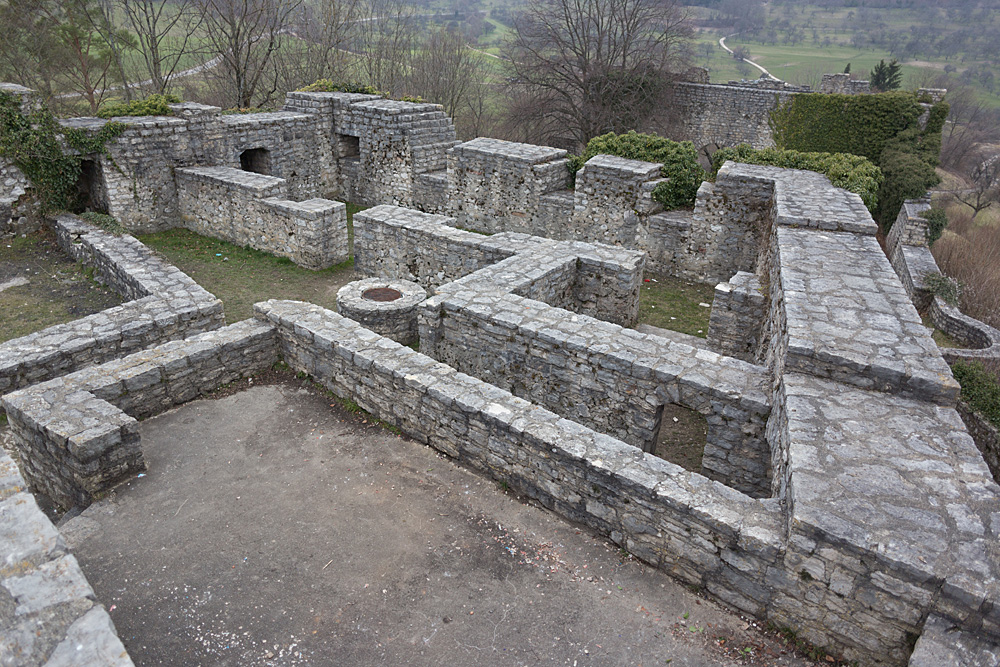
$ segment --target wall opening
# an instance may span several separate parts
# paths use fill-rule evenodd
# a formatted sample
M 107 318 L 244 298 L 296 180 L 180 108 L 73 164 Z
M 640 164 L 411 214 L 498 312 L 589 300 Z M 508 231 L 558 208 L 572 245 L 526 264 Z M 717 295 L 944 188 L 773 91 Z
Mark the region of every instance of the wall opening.
M 264 148 L 254 148 L 243 151 L 240 156 L 241 169 L 245 171 L 266 175 L 271 175 L 271 170 L 270 155 L 268 150 Z
M 79 213 L 90 211 L 108 214 L 108 200 L 104 183 L 102 166 L 99 161 L 91 159 L 83 159 L 81 163 L 81 169 L 77 184 L 75 199 L 72 208 L 72 213 Z
M 708 424 L 705 416 L 696 411 L 674 404 L 661 405 L 657 414 L 658 425 L 651 449 L 646 451 L 692 472 L 701 473 L 705 446 L 707 442 Z
M 340 158 L 356 158 L 360 157 L 360 137 L 342 134 L 338 134 L 339 154 Z

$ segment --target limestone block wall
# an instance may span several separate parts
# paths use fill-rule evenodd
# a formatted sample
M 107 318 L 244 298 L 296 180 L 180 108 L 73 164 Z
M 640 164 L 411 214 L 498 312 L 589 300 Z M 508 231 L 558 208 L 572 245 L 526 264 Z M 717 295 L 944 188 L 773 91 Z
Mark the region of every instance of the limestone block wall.
M 355 215 L 355 268 L 365 276 L 409 280 L 431 288 L 452 282 L 451 289 L 508 292 L 542 300 L 550 304 L 624 325 L 633 325 L 638 315 L 638 299 L 642 276 L 642 253 L 600 245 L 577 242 L 558 242 L 516 233 L 508 233 L 486 236 L 453 228 L 454 219 L 391 206 L 378 206 Z
M 606 155 L 597 155 L 588 160 L 576 176 L 574 210 L 570 225 L 561 238 L 600 242 L 632 248 L 644 248 L 651 245 L 645 225 L 648 216 L 661 210 L 662 206 L 652 200 L 651 193 L 656 186 L 665 180 L 660 177 L 662 165 Z
M 754 274 L 740 271 L 727 282 L 718 284 L 715 289 L 707 338 L 712 349 L 726 355 L 753 363 L 757 362 L 761 346 L 761 336 L 764 323 L 767 317 L 768 297 L 758 277 Z
M 448 189 L 447 213 L 456 219 L 458 226 L 487 233 L 509 231 L 536 234 L 550 223 L 541 216 L 542 196 L 569 188 L 569 179 L 567 151 L 560 149 L 485 138 L 479 138 L 460 144 L 449 150 L 447 167 Z M 551 238 L 567 238 L 567 234 L 554 229 Z
M 941 348 L 940 352 L 950 364 L 960 360 L 969 361 L 1000 361 L 1000 331 L 980 321 L 966 315 L 931 292 L 925 282 L 926 276 L 941 273 L 927 244 L 926 230 L 928 222 L 918 214 L 931 207 L 927 198 L 918 200 L 906 200 L 887 238 L 886 251 L 892 266 L 914 305 L 928 316 L 933 325 L 961 343 L 968 348 Z
M 109 667 L 129 667 L 133 664 L 117 635 L 111 618 L 94 593 L 73 555 L 69 552 L 60 534 L 38 506 L 14 462 L 4 451 L 0 450 L 0 559 L 5 565 L 0 574 L 0 593 L 6 601 L 2 650 L 4 663 L 15 665 L 105 665 Z
M 380 99 L 353 102 L 343 110 L 343 117 L 336 129 L 338 136 L 357 138 L 358 153 L 356 169 L 344 175 L 353 177 L 353 183 L 344 190 L 352 191 L 355 202 L 370 205 L 388 203 L 405 206 L 413 206 L 417 175 L 444 171 L 446 167 L 446 151 L 457 143 L 453 123 L 444 113 L 440 105 Z
M 62 215 L 52 223 L 60 245 L 73 258 L 95 268 L 100 279 L 129 301 L 117 307 L 0 344 L 0 395 L 87 366 L 100 363 L 163 342 L 218 328 L 225 321 L 221 302 L 176 268 L 166 263 L 131 236 L 115 237 L 71 215 Z
M 630 330 L 512 294 L 466 290 L 450 286 L 419 308 L 421 350 L 438 360 L 572 420 L 647 451 L 654 451 L 664 404 L 678 404 L 706 415 L 709 427 L 704 462 L 705 474 L 754 497 L 766 496 L 770 493 L 769 450 L 763 436 L 770 407 L 767 400 L 768 382 L 764 369 L 719 355 Z
M 782 547 L 779 504 L 770 500 L 757 500 L 585 427 L 421 354 L 366 331 L 356 323 L 313 305 L 296 302 L 272 301 L 254 306 L 258 316 L 278 326 L 282 356 L 294 369 L 310 374 L 339 396 L 351 398 L 366 410 L 410 435 L 527 495 L 569 519 L 591 527 L 649 563 L 741 609 L 759 611 L 762 603 L 751 598 L 767 594 L 762 584 L 764 573 L 779 566 Z
M 349 105 L 358 102 L 379 99 L 379 95 L 372 95 L 349 93 L 315 93 L 294 91 L 287 93 L 283 110 L 300 114 L 313 114 L 317 118 L 313 155 L 319 168 L 323 196 L 329 196 L 333 193 L 340 193 L 345 201 L 356 201 L 352 194 L 355 175 L 349 179 L 345 179 L 342 166 L 344 160 L 353 159 L 356 166 L 358 145 L 353 145 L 339 134 L 337 128 L 343 126 L 346 109 Z
M 43 493 L 64 509 L 89 504 L 99 494 L 146 467 L 139 444 L 137 420 L 190 400 L 219 386 L 266 368 L 277 359 L 273 328 L 252 320 L 248 320 L 184 340 L 175 341 L 4 395 L 0 400 L 8 415 L 24 473 L 34 490 Z
M 287 200 L 288 185 L 286 180 L 226 167 L 195 167 L 176 170 L 181 219 L 184 226 L 200 234 L 251 247 L 291 259 L 301 266 L 312 269 L 322 269 L 344 261 L 349 257 L 346 208 L 342 203 L 322 199 L 312 199 L 300 202 Z
M 819 92 L 825 93 L 855 95 L 860 94 L 866 94 L 871 92 L 869 81 L 859 80 L 852 80 L 850 73 L 835 73 L 831 74 L 823 74 Z
M 266 151 L 262 159 L 264 174 L 284 179 L 287 183 L 287 196 L 297 200 L 319 197 L 330 191 L 323 174 L 329 171 L 327 165 L 332 158 L 329 148 L 316 141 L 322 136 L 320 126 L 322 119 L 314 114 L 304 114 L 285 111 L 281 112 L 221 115 L 220 120 L 225 152 L 220 166 L 229 166 L 238 169 L 241 165 L 240 157 L 245 151 L 259 149 Z
M 745 142 L 756 148 L 772 147 L 774 143 L 768 121 L 770 112 L 789 99 L 796 91 L 761 89 L 745 85 L 723 85 L 680 82 L 673 86 L 672 106 L 677 118 L 677 127 L 673 134 L 680 139 L 691 140 L 699 151 L 706 147 L 735 146 Z

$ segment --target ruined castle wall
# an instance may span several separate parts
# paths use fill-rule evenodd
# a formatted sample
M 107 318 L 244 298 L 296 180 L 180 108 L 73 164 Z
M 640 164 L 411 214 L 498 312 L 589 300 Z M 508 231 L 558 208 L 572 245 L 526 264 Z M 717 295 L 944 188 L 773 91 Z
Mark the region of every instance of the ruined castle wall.
M 276 342 L 272 328 L 254 320 L 249 320 L 183 340 L 171 341 L 154 348 L 114 360 L 2 396 L 2 402 L 15 435 L 24 474 L 35 490 L 45 494 L 65 510 L 77 504 L 84 505 L 125 478 L 146 468 L 139 445 L 137 421 L 192 399 L 219 386 L 266 368 L 276 360 Z
M 739 271 L 732 279 L 716 286 L 712 306 L 707 339 L 712 349 L 720 353 L 753 363 L 756 362 L 762 339 L 761 335 L 767 315 L 769 301 L 757 275 Z
M 77 369 L 99 363 L 163 342 L 218 328 L 225 321 L 221 302 L 176 268 L 164 262 L 132 237 L 110 235 L 71 215 L 62 215 L 53 224 L 60 245 L 73 258 L 95 268 L 100 279 L 130 301 L 120 306 L 0 344 L 0 394 L 66 374 Z
M 930 208 L 930 202 L 926 199 L 905 201 L 887 239 L 887 253 L 892 266 L 914 305 L 925 313 L 935 327 L 958 341 L 968 349 L 954 348 L 941 348 L 941 353 L 950 364 L 956 361 L 1000 360 L 1000 331 L 961 312 L 959 308 L 949 304 L 930 290 L 926 282 L 927 276 L 941 274 L 927 243 L 927 221 L 918 214 Z
M 348 137 L 356 139 L 358 154 L 355 162 L 353 158 L 344 165 L 343 177 L 351 182 L 344 184 L 343 191 L 352 193 L 354 202 L 371 205 L 386 203 L 404 206 L 413 206 L 418 175 L 444 171 L 446 167 L 446 151 L 457 143 L 453 124 L 440 105 L 380 99 L 353 102 L 343 110 L 343 116 L 337 123 L 336 132 L 348 144 Z
M 561 309 L 511 294 L 486 294 L 449 288 L 447 293 L 431 297 L 419 310 L 421 350 L 438 360 L 582 424 L 648 451 L 654 450 L 663 404 L 678 404 L 706 415 L 709 426 L 705 473 L 755 497 L 766 496 L 771 491 L 767 465 L 769 451 L 763 437 L 769 406 L 766 401 L 767 379 L 760 368 L 584 316 L 575 317 Z
M 241 246 L 247 246 L 292 259 L 298 265 L 312 269 L 323 269 L 348 259 L 348 240 L 346 210 L 345 204 L 323 199 L 314 199 L 298 202 L 286 200 L 288 183 L 283 179 L 225 167 L 196 167 L 176 170 L 180 214 L 185 227 L 203 235 L 222 239 Z
M 550 231 L 549 237 L 559 239 L 567 238 L 567 233 L 553 227 L 555 222 L 542 217 L 542 196 L 569 188 L 569 175 L 565 150 L 486 138 L 478 138 L 449 149 L 447 170 L 449 198 L 447 214 L 455 218 L 459 227 L 490 233 L 509 231 L 540 235 Z
M 674 85 L 672 96 L 672 111 L 676 116 L 676 128 L 672 133 L 675 137 L 692 141 L 698 151 L 708 146 L 730 147 L 745 143 L 757 148 L 772 147 L 774 143 L 769 125 L 769 113 L 785 102 L 795 93 L 782 90 L 760 89 L 748 86 L 704 84 L 682 82 Z
M 500 389 L 361 328 L 358 324 L 311 304 L 273 300 L 254 307 L 259 316 L 278 326 L 283 358 L 296 370 L 310 374 L 339 396 L 350 398 L 382 420 L 395 425 L 411 436 L 535 499 L 569 519 L 591 527 L 639 557 L 690 584 L 700 586 L 741 609 L 759 611 L 760 603 L 749 599 L 764 592 L 762 573 L 779 566 L 781 545 L 778 505 L 772 501 L 759 501 L 557 415 Z

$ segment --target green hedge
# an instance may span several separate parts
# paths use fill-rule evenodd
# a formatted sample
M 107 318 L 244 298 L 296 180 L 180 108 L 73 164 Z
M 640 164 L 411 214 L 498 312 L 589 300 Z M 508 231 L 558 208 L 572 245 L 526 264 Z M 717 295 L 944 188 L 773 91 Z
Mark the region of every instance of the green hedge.
M 320 79 L 312 83 L 297 90 L 300 92 L 338 92 L 355 93 L 375 95 L 383 95 L 383 93 L 372 86 L 351 82 L 335 82 L 329 79 Z
M 827 176 L 833 185 L 858 194 L 870 211 L 874 211 L 878 202 L 878 192 L 883 179 L 882 171 L 865 157 L 844 153 L 828 153 L 804 152 L 771 148 L 756 150 L 745 144 L 732 148 L 722 148 L 713 155 L 713 177 L 724 162 L 728 160 L 743 163 L 816 171 Z
M 925 129 L 918 128 L 917 121 L 924 110 L 915 94 L 908 91 L 867 95 L 799 94 L 772 112 L 770 120 L 775 142 L 780 148 L 793 150 L 849 153 L 868 158 L 878 165 L 884 177 L 875 199 L 877 205 L 868 207 L 885 234 L 890 229 L 905 199 L 919 197 L 940 181 L 933 170 L 938 164 L 941 145 L 941 132 L 948 113 L 948 105 L 942 102 L 931 106 Z
M 995 376 L 987 370 L 981 362 L 973 362 L 969 363 L 958 361 L 952 367 L 953 374 L 961 386 L 961 397 L 972 409 L 986 418 L 995 426 L 1000 427 L 1000 387 Z
M 115 102 L 103 104 L 96 115 L 102 118 L 106 118 L 130 116 L 169 116 L 174 114 L 168 104 L 182 102 L 178 96 L 170 94 L 163 95 L 155 94 L 141 100 L 135 100 L 128 102 Z
M 863 156 L 877 163 L 887 143 L 899 133 L 913 125 L 921 114 L 922 109 L 913 93 L 902 91 L 868 95 L 849 95 L 813 93 L 795 95 L 771 114 L 770 121 L 775 143 L 781 148 L 806 152 L 847 153 Z
M 661 175 L 668 180 L 656 187 L 652 194 L 653 199 L 663 205 L 666 210 L 693 206 L 698 189 L 707 175 L 698 163 L 696 150 L 690 141 L 676 142 L 659 136 L 630 131 L 623 134 L 610 133 L 593 138 L 588 142 L 583 156 L 570 156 L 569 168 L 573 176 L 593 156 L 603 154 L 662 164 Z

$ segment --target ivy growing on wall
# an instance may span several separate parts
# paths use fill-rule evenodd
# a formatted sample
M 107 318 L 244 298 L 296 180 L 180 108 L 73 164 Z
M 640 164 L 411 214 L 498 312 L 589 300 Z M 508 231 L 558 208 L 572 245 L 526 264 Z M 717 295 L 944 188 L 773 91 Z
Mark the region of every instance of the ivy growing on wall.
M 124 132 L 126 125 L 119 123 L 108 123 L 98 132 L 90 134 L 81 130 L 61 127 L 51 111 L 41 105 L 32 109 L 26 114 L 22 112 L 20 97 L 0 92 L 0 156 L 14 164 L 29 180 L 44 212 L 71 208 L 81 172 L 81 164 L 85 156 L 97 154 L 107 155 L 105 144 Z
M 593 138 L 588 143 L 582 156 L 570 156 L 569 168 L 573 177 L 586 161 L 598 154 L 612 155 L 624 158 L 662 164 L 661 175 L 668 180 L 656 187 L 652 193 L 652 198 L 664 206 L 667 210 L 692 206 L 701 183 L 705 180 L 706 174 L 698 163 L 696 151 L 691 141 L 677 142 L 658 136 L 630 131 L 623 134 L 610 133 Z
M 870 95 L 799 94 L 772 112 L 770 121 L 775 141 L 779 148 L 804 151 L 849 153 L 867 158 L 879 166 L 884 177 L 877 195 L 877 207 L 871 208 L 874 218 L 886 233 L 891 226 L 904 200 L 919 197 L 940 181 L 934 170 L 938 163 L 943 125 L 948 113 L 948 105 L 942 102 L 931 107 L 925 127 L 921 129 L 917 122 L 924 110 L 915 94 L 910 92 L 894 92 Z
M 863 156 L 877 163 L 887 142 L 904 130 L 914 125 L 923 110 L 912 93 L 893 92 L 872 95 L 852 95 L 813 93 L 795 95 L 771 113 L 770 123 L 776 145 L 781 148 L 807 152 L 848 153 Z

